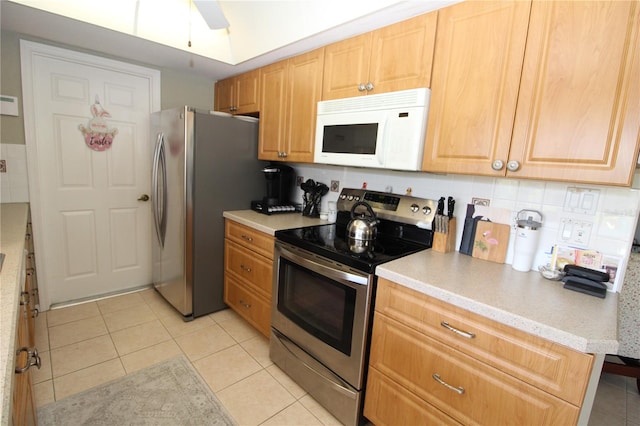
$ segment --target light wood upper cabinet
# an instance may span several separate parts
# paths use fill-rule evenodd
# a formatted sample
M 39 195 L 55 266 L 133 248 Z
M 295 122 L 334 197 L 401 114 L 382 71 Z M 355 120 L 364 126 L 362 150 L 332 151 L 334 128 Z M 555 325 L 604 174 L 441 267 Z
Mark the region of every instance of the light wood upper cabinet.
M 636 1 L 545 2 L 536 0 L 532 6 L 528 38 L 509 160 L 520 161 L 520 168 L 510 175 L 538 179 L 579 181 L 628 186 L 632 181 L 637 158 L 640 126 L 640 3 Z
M 618 185 L 630 185 L 638 154 L 640 114 L 639 2 L 557 2 L 535 1 L 531 3 L 517 2 L 463 2 L 440 11 L 434 63 L 431 104 L 423 165 L 423 171 L 444 172 Z
M 320 49 L 264 67 L 260 71 L 261 98 L 258 159 L 298 162 L 313 162 L 317 102 L 321 100 L 324 49 Z
M 322 100 L 336 99 L 364 95 L 368 93 L 374 94 L 420 87 L 430 87 L 431 79 L 431 68 L 438 15 L 437 12 L 432 12 L 387 27 L 326 46 L 325 53 L 324 78 Z
M 493 2 L 465 2 L 440 10 L 433 68 L 432 88 L 423 165 L 425 171 L 504 176 L 504 168 L 495 172 L 490 166 L 494 160 L 508 158 L 529 20 L 530 2 L 520 1 L 509 2 L 497 1 Z
M 215 89 L 215 95 L 214 110 L 219 111 L 235 114 L 242 114 L 253 113 L 259 111 L 259 71 L 258 69 L 230 78 L 216 82 Z

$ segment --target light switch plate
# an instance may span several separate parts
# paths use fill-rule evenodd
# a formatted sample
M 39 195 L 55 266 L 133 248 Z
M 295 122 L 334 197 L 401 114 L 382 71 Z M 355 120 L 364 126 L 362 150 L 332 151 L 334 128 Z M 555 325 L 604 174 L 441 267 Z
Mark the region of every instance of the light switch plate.
M 598 189 L 575 187 L 568 187 L 565 198 L 564 209 L 565 212 L 582 214 L 595 215 L 597 208 L 600 194 L 600 190 Z

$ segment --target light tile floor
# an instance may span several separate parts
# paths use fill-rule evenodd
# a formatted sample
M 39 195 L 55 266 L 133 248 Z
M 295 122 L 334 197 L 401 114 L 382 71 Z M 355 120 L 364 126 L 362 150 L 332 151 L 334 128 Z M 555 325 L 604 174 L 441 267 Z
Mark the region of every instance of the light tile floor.
M 341 424 L 270 361 L 268 353 L 268 340 L 232 311 L 225 310 L 187 322 L 153 289 L 142 291 L 41 313 L 36 320 L 36 346 L 41 354 L 42 368 L 33 372 L 35 398 L 38 406 L 63 398 L 112 380 L 153 364 L 184 354 L 237 422 L 241 425 L 281 426 L 286 425 L 337 425 Z M 640 397 L 633 379 L 603 373 L 598 388 L 589 426 L 640 426 Z
M 241 425 L 338 425 L 341 424 L 269 360 L 268 340 L 231 310 L 225 310 L 187 322 L 153 289 L 143 291 L 40 313 L 36 320 L 36 345 L 42 358 L 42 368 L 33 372 L 35 400 L 38 407 L 113 380 L 153 364 L 184 354 L 237 422 Z

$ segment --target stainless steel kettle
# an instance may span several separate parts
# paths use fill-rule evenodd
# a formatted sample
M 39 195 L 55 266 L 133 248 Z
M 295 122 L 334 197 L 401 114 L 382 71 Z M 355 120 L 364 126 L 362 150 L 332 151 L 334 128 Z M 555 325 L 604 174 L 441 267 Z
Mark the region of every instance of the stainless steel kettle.
M 352 206 L 351 213 L 351 219 L 347 226 L 347 232 L 350 251 L 358 254 L 366 252 L 373 248 L 377 234 L 377 226 L 379 222 L 373 210 L 369 204 L 360 200 Z M 365 206 L 368 213 L 368 217 L 363 214 L 359 216 L 354 212 L 360 206 Z

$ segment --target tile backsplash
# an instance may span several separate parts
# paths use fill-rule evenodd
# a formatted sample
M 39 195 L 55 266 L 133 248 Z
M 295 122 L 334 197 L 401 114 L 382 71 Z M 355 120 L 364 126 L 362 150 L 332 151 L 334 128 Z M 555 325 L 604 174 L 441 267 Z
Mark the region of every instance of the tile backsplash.
M 22 144 L 10 144 L 0 143 L 0 160 L 4 160 L 5 171 L 0 173 L 0 202 L 6 203 L 25 202 L 29 202 L 28 180 L 26 150 L 26 146 Z
M 636 172 L 633 188 L 624 188 L 605 186 L 457 175 L 446 175 L 301 164 L 292 164 L 297 176 L 302 176 L 305 180 L 310 178 L 329 185 L 332 180 L 340 181 L 340 190 L 344 187 L 361 188 L 365 182 L 367 189 L 404 194 L 410 189 L 413 196 L 424 198 L 437 199 L 442 196 L 453 196 L 456 200 L 456 215 L 459 225 L 463 223 L 467 205 L 474 197 L 489 199 L 491 207 L 508 208 L 512 213 L 512 228 L 506 263 L 512 264 L 515 235 L 515 217 L 521 209 L 539 210 L 543 216 L 541 231 L 534 267 L 548 263 L 554 243 L 597 250 L 606 255 L 621 258 L 620 269 L 624 271 L 633 241 L 640 209 L 640 173 Z M 586 213 L 577 209 L 565 208 L 569 188 L 592 190 L 599 195 L 595 207 Z M 561 234 L 567 223 L 584 225 L 590 231 L 584 244 L 568 243 Z M 339 192 L 328 192 L 322 202 L 322 209 L 326 210 L 326 203 L 337 199 Z M 459 247 L 462 236 L 462 225 L 457 228 L 456 251 Z M 302 191 L 297 187 L 293 195 L 294 201 L 302 199 Z

